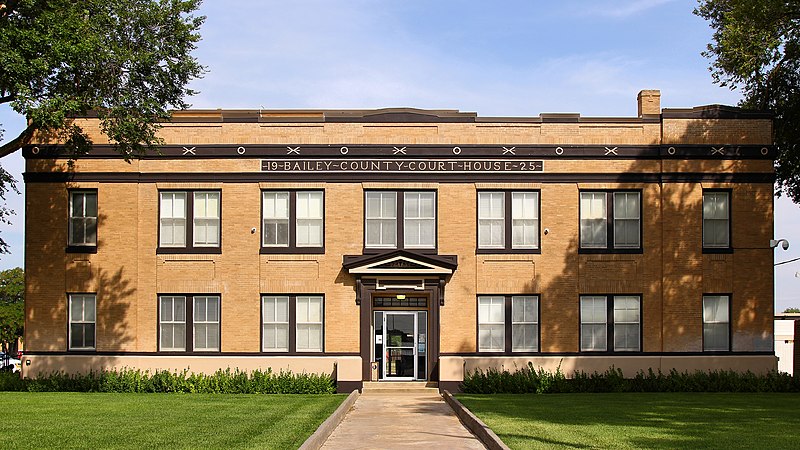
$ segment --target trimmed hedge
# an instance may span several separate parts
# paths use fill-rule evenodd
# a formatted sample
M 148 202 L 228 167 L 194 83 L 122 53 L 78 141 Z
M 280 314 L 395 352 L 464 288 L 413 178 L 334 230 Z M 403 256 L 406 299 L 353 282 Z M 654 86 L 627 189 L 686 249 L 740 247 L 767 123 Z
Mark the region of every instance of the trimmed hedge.
M 222 369 L 210 375 L 184 372 L 173 372 L 166 370 L 154 372 L 126 369 L 119 371 L 109 371 L 91 372 L 87 374 L 69 374 L 58 372 L 32 379 L 28 378 L 21 378 L 15 373 L 0 373 L 0 391 L 61 392 L 193 393 L 244 394 L 331 394 L 336 392 L 335 383 L 329 374 L 296 374 L 282 371 L 276 374 L 269 369 L 265 371 L 256 370 L 249 373 L 238 370 Z
M 750 372 L 741 373 L 733 371 L 698 371 L 693 373 L 679 372 L 673 369 L 667 374 L 649 369 L 647 373 L 640 371 L 632 378 L 625 378 L 621 369 L 612 367 L 603 373 L 587 373 L 580 371 L 575 372 L 571 378 L 567 378 L 558 367 L 555 373 L 540 368 L 536 369 L 530 361 L 527 366 L 512 373 L 506 370 L 489 369 L 485 371 L 479 370 L 466 374 L 461 386 L 463 393 L 484 394 L 513 393 L 592 393 L 615 392 L 800 392 L 800 379 L 785 373 L 771 372 L 761 375 Z

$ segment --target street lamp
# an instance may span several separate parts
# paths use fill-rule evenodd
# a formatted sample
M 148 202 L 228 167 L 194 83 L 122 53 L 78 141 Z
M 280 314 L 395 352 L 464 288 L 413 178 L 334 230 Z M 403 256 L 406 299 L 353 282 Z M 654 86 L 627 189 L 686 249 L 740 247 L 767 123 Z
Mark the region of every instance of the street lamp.
M 779 246 L 780 244 L 784 251 L 789 249 L 789 241 L 785 239 L 781 239 L 777 240 L 773 239 L 771 240 L 770 241 L 770 248 L 775 248 Z

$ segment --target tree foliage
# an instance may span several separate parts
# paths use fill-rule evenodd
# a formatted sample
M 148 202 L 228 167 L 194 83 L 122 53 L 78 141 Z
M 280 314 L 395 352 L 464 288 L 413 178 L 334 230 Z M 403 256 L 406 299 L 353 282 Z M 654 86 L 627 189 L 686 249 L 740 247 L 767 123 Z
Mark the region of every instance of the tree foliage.
M 186 86 L 194 79 L 201 77 L 205 69 L 191 54 L 200 38 L 198 31 L 206 17 L 193 15 L 202 0 L 0 0 L 0 104 L 6 104 L 27 119 L 27 128 L 0 146 L 0 158 L 39 138 L 54 138 L 64 142 L 68 150 L 77 154 L 88 152 L 93 142 L 86 132 L 70 120 L 74 117 L 96 112 L 100 120 L 100 127 L 115 147 L 126 159 L 152 151 L 162 142 L 157 135 L 159 123 L 170 118 L 169 110 L 186 108 L 185 97 L 195 93 Z M 13 178 L 0 166 L 0 199 L 11 189 L 16 190 Z M 0 222 L 8 222 L 11 211 L 4 206 L 0 208 Z M 8 252 L 6 244 L 0 239 L 0 253 Z M 4 131 L 0 123 L 0 140 Z
M 14 268 L 0 272 L 0 343 L 10 344 L 14 342 L 23 335 L 24 323 L 24 273 L 22 268 Z
M 782 312 L 785 313 L 800 313 L 800 308 L 794 307 L 788 307 Z
M 740 89 L 744 95 L 741 105 L 747 108 L 772 111 L 775 115 L 774 139 L 780 153 L 776 165 L 778 194 L 785 193 L 794 201 L 800 203 L 800 81 L 800 0 L 699 0 L 699 5 L 694 13 L 707 20 L 714 31 L 712 41 L 703 55 L 713 60 L 710 67 L 715 83 L 735 89 Z

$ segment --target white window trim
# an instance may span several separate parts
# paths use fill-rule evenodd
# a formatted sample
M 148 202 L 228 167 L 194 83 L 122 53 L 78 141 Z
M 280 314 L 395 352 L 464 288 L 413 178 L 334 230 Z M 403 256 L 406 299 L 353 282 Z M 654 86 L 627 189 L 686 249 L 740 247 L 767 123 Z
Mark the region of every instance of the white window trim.
M 69 294 L 68 303 L 69 312 L 68 341 L 69 350 L 95 350 L 97 345 L 97 328 L 96 321 L 97 299 L 96 294 Z M 96 344 L 92 346 L 72 347 L 72 324 L 84 325 L 89 324 L 94 324 L 94 333 L 93 340 Z M 94 321 L 85 320 L 85 300 L 92 297 L 94 306 Z M 72 304 L 74 299 L 80 299 L 82 306 L 82 315 L 81 320 L 76 320 L 72 314 Z
M 539 312 L 539 295 L 519 295 L 517 296 L 512 296 L 511 298 L 512 306 L 511 304 L 512 311 L 511 318 L 512 346 L 512 352 L 539 352 L 540 347 Z M 529 326 L 535 328 L 536 338 L 536 347 L 532 349 L 526 348 L 515 348 L 513 340 L 514 325 L 521 326 Z M 514 305 L 518 299 L 532 299 L 534 303 L 534 310 L 536 314 L 536 321 L 514 321 Z
M 278 295 L 262 295 L 261 299 L 262 303 L 262 315 L 261 319 L 262 333 L 262 339 L 261 346 L 262 352 L 289 352 L 290 340 L 289 331 L 290 333 L 291 312 L 290 303 L 292 300 L 292 296 Z M 285 325 L 287 330 L 286 345 L 285 347 L 266 347 L 266 335 L 263 330 L 266 325 Z M 286 299 L 287 316 L 285 321 L 277 321 L 277 299 Z M 266 320 L 266 309 L 268 299 L 274 299 L 274 305 L 276 321 L 268 322 Z
M 415 249 L 432 249 L 436 248 L 437 238 L 438 233 L 437 226 L 437 195 L 436 191 L 404 191 L 403 196 L 404 208 L 407 201 L 407 196 L 412 195 L 416 195 L 418 199 L 418 207 L 417 216 L 411 217 L 407 217 L 404 210 L 403 213 L 403 220 L 404 236 L 403 238 L 404 248 Z M 408 222 L 410 220 L 432 222 L 433 226 L 433 243 L 429 245 L 423 244 L 413 245 L 409 245 L 405 234 L 409 231 Z M 433 198 L 433 215 L 428 217 L 423 217 L 420 212 L 421 206 L 420 207 L 422 197 L 430 194 Z M 421 240 L 421 236 L 418 236 L 418 240 Z
M 294 297 L 295 307 L 295 347 L 297 352 L 314 352 L 318 353 L 323 351 L 324 343 L 324 330 L 323 326 L 324 322 L 324 297 L 320 296 L 299 295 Z M 320 322 L 300 322 L 299 318 L 297 317 L 299 313 L 300 299 L 318 299 L 320 306 Z M 310 347 L 306 348 L 300 348 L 298 342 L 300 325 L 319 325 L 320 337 L 319 348 L 314 348 Z
M 303 190 L 295 192 L 295 245 L 299 248 L 321 248 L 324 244 L 324 235 L 325 231 L 324 218 L 324 191 L 308 191 Z M 300 201 L 300 195 L 308 195 L 310 201 L 310 194 L 320 194 L 320 207 L 319 216 L 311 217 L 300 217 L 297 213 L 298 210 L 297 205 Z M 319 244 L 301 244 L 298 239 L 300 227 L 300 221 L 312 221 L 319 222 L 320 229 Z
M 608 343 L 609 339 L 608 326 L 608 296 L 588 295 L 582 295 L 580 298 L 579 306 L 581 310 L 580 319 L 580 348 L 581 352 L 604 352 L 608 351 Z M 601 348 L 590 348 L 584 347 L 583 342 L 584 333 L 583 328 L 584 325 L 591 325 L 593 326 L 602 325 L 605 330 L 606 338 Z M 603 316 L 603 322 L 590 322 L 585 319 L 582 313 L 584 300 L 591 300 L 594 302 L 601 298 L 604 306 Z
M 193 206 L 192 217 L 193 234 L 192 238 L 194 247 L 208 247 L 215 248 L 220 246 L 221 224 L 221 191 L 193 191 Z M 216 242 L 207 242 L 199 243 L 197 239 L 198 234 L 197 229 L 202 226 L 206 228 L 206 241 L 208 241 L 208 223 L 198 225 L 198 220 L 209 222 L 215 221 L 217 230 L 216 237 Z M 208 199 L 210 195 L 215 195 L 217 199 L 217 208 L 215 216 L 208 216 Z M 206 215 L 202 217 L 197 216 L 197 210 L 198 196 L 203 196 L 203 200 L 206 205 Z
M 193 346 L 192 350 L 196 352 L 216 352 L 220 351 L 221 339 L 221 300 L 220 296 L 206 295 L 197 295 L 192 297 L 192 306 L 193 310 L 192 319 L 192 332 L 193 338 L 192 342 Z M 197 346 L 197 324 L 208 325 L 216 325 L 217 331 L 217 347 L 201 347 Z M 204 299 L 206 306 L 206 317 L 208 317 L 208 299 L 216 299 L 216 312 L 217 320 L 213 321 L 205 320 L 201 321 L 197 319 L 197 299 Z M 207 344 L 208 339 L 206 339 Z
M 613 304 L 611 309 L 612 319 L 612 323 L 614 327 L 614 335 L 610 337 L 612 341 L 615 352 L 641 352 L 642 338 L 642 329 L 641 325 L 642 319 L 642 301 L 640 296 L 632 295 L 618 295 L 612 297 Z M 639 338 L 635 349 L 625 348 L 617 348 L 616 343 L 616 334 L 618 325 L 636 325 L 638 329 Z M 616 321 L 616 317 L 613 316 L 616 310 L 617 304 L 617 300 L 622 298 L 630 298 L 635 299 L 637 303 L 638 321 L 634 322 Z
M 478 297 L 478 339 L 477 346 L 479 352 L 505 352 L 505 332 L 506 334 L 505 325 L 505 296 L 498 296 L 486 295 Z M 501 347 L 497 348 L 496 347 L 484 348 L 481 347 L 480 337 L 481 331 L 483 326 L 495 326 L 500 324 L 502 332 Z M 500 305 L 502 309 L 502 320 L 498 322 L 482 321 L 480 314 L 481 300 L 490 300 L 489 308 L 496 307 L 495 300 L 500 300 Z M 490 345 L 492 340 L 491 338 L 489 341 Z
M 726 352 L 731 351 L 732 346 L 731 337 L 731 296 L 726 294 L 718 294 L 716 295 L 703 295 L 702 302 L 703 328 L 707 324 L 725 324 L 727 333 L 727 348 L 706 348 L 705 330 L 703 330 L 703 352 Z M 726 314 L 727 320 L 724 321 L 706 320 L 705 313 L 705 304 L 707 300 L 713 300 L 725 299 L 726 303 Z
M 636 212 L 636 217 L 634 218 L 629 217 L 619 218 L 616 209 L 614 209 L 614 216 L 612 220 L 614 247 L 616 249 L 638 249 L 642 247 L 642 235 L 641 231 L 642 227 L 641 216 L 642 207 L 641 198 L 641 193 L 637 191 L 613 191 L 611 201 L 616 205 L 616 195 L 626 195 L 635 194 L 637 198 L 637 203 L 639 207 Z M 637 238 L 636 244 L 619 244 L 617 237 L 617 222 L 619 221 L 636 222 Z
M 506 195 L 506 191 L 483 191 L 478 193 L 478 248 L 494 250 L 499 249 L 505 249 L 507 237 L 505 232 L 506 228 L 506 217 L 508 213 L 505 206 Z M 494 197 L 498 195 L 501 197 L 502 213 L 500 216 L 491 216 L 491 205 Z M 481 216 L 481 210 L 480 205 L 482 196 L 489 196 L 489 203 L 490 217 L 485 217 Z M 490 224 L 488 233 L 489 243 L 485 244 L 481 244 L 481 222 Z M 502 238 L 500 243 L 492 243 L 493 230 L 497 221 L 500 221 L 501 233 Z
M 186 308 L 187 296 L 163 295 L 158 295 L 159 307 L 158 311 L 159 317 L 159 351 L 166 352 L 185 352 L 187 348 L 185 340 L 187 320 L 186 322 L 187 313 Z M 162 347 L 162 334 L 161 325 L 173 325 L 173 345 L 175 341 L 174 336 L 174 325 L 184 324 L 184 347 Z M 171 298 L 172 312 L 173 321 L 163 321 L 162 316 L 163 304 L 162 299 L 166 298 Z M 184 320 L 182 321 L 175 320 L 175 311 L 174 304 L 177 299 L 181 300 L 184 306 Z
M 289 236 L 291 224 L 290 222 L 291 212 L 291 193 L 288 191 L 262 191 L 262 220 L 261 239 L 262 247 L 271 248 L 287 248 L 290 246 L 291 236 Z M 266 239 L 267 223 L 268 219 L 272 224 L 285 222 L 287 227 L 286 243 L 267 243 Z M 277 202 L 277 198 L 282 195 L 286 196 L 286 217 L 280 217 L 273 215 L 267 215 L 268 213 L 264 206 L 268 196 L 275 196 L 275 203 Z M 276 238 L 278 228 L 276 224 Z
M 537 191 L 511 191 L 511 233 L 510 240 L 512 249 L 529 250 L 536 250 L 540 248 L 540 219 L 539 215 L 540 205 L 540 193 Z M 523 221 L 534 221 L 536 233 L 534 234 L 535 244 L 514 244 L 513 240 L 514 230 L 514 222 L 518 220 Z M 523 205 L 525 196 L 533 195 L 535 199 L 533 207 L 534 214 L 534 218 L 530 219 L 519 219 L 515 218 L 516 209 L 514 207 L 514 197 L 521 195 L 523 198 Z
M 731 248 L 731 193 L 728 191 L 704 191 L 702 195 L 703 200 L 701 206 L 703 210 L 703 223 L 702 244 L 704 249 L 726 249 Z M 727 207 L 727 216 L 725 219 L 707 218 L 705 216 L 705 206 L 706 196 L 714 196 L 715 198 L 719 195 L 724 195 Z M 725 222 L 726 238 L 726 243 L 706 243 L 705 237 L 706 221 L 711 222 Z
M 365 248 L 398 248 L 398 191 L 367 191 L 364 196 L 365 206 L 365 221 L 364 240 Z M 395 222 L 394 243 L 390 244 L 382 242 L 383 238 L 383 221 L 390 221 L 391 220 Z M 394 217 L 383 217 L 383 208 L 384 196 L 388 194 L 393 195 L 395 200 Z M 372 243 L 368 242 L 369 232 L 370 226 L 369 225 L 372 220 L 374 225 L 374 221 L 378 221 L 381 233 L 378 233 L 381 242 L 377 243 Z M 380 207 L 377 215 L 370 216 L 368 201 L 369 195 L 378 195 L 380 199 Z
M 97 247 L 97 237 L 98 219 L 97 214 L 99 214 L 98 192 L 94 190 L 71 190 L 69 193 L 69 216 L 68 245 L 79 247 Z M 74 231 L 74 219 L 81 219 L 84 227 L 84 237 L 86 237 L 86 221 L 90 219 L 94 219 L 94 234 L 95 238 L 94 242 L 77 242 L 73 241 Z M 86 216 L 86 195 L 93 195 L 95 198 L 95 204 L 98 211 L 97 211 L 95 216 Z M 75 195 L 79 195 L 83 196 L 83 201 L 82 216 L 73 216 L 73 204 Z

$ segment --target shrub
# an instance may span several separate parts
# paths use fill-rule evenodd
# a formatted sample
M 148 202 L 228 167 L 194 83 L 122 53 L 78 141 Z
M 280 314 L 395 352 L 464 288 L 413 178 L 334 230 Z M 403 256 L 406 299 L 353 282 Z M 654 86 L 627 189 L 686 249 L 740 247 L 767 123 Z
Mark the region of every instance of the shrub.
M 785 373 L 774 372 L 758 375 L 751 372 L 715 371 L 679 372 L 673 369 L 668 373 L 656 372 L 649 368 L 647 372 L 639 371 L 633 378 L 625 378 L 621 369 L 612 367 L 602 373 L 588 373 L 576 371 L 571 378 L 567 378 L 558 367 L 555 372 L 546 371 L 541 367 L 535 368 L 530 361 L 527 366 L 513 372 L 491 368 L 486 370 L 477 369 L 470 373 L 466 373 L 461 386 L 463 392 L 479 394 L 518 393 L 590 393 L 613 392 L 800 392 L 800 379 Z
M 0 373 L 0 391 L 65 392 L 192 393 L 245 394 L 325 394 L 336 393 L 335 383 L 329 374 L 297 374 L 287 371 L 281 371 L 277 374 L 268 369 L 266 371 L 256 370 L 249 373 L 239 370 L 221 369 L 212 374 L 191 373 L 187 370 L 176 372 L 165 370 L 152 372 L 126 368 L 119 371 L 102 371 L 85 374 L 68 374 L 61 372 L 56 372 L 33 379 L 27 378 L 21 379 L 18 374 Z

